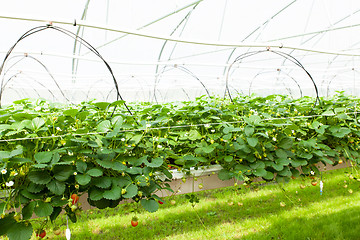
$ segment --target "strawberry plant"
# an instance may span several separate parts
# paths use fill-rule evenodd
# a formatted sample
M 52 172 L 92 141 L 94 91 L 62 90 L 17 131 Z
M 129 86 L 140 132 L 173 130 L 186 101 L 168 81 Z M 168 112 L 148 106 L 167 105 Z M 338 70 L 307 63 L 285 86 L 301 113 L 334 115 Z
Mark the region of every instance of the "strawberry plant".
M 141 103 L 127 104 L 134 114 L 130 115 L 119 100 L 113 103 L 89 101 L 76 105 L 62 105 L 41 100 L 31 101 L 27 99 L 16 101 L 11 105 L 0 109 L 0 187 L 2 191 L 0 230 L 0 235 L 7 235 L 11 240 L 21 235 L 23 239 L 29 239 L 33 231 L 32 225 L 36 221 L 54 221 L 63 209 L 73 223 L 77 221 L 77 205 L 78 197 L 86 193 L 89 204 L 98 208 L 115 207 L 124 199 L 130 199 L 138 203 L 149 212 L 157 211 L 162 200 L 155 193 L 163 189 L 171 190 L 168 183 L 172 178 L 172 169 L 177 169 L 189 174 L 191 170 L 218 163 L 222 168 L 217 176 L 222 180 L 234 179 L 250 184 L 254 178 L 262 178 L 267 181 L 289 181 L 293 177 L 319 172 L 316 166 L 320 162 L 334 165 L 344 161 L 351 161 L 355 166 L 359 160 L 360 127 L 356 113 L 360 100 L 340 93 L 329 99 L 321 99 L 320 104 L 314 105 L 315 100 L 309 96 L 294 100 L 282 95 L 271 95 L 266 97 L 250 96 L 239 96 L 230 101 L 225 99 L 200 97 L 194 101 L 158 104 Z M 38 218 L 32 218 L 34 213 Z

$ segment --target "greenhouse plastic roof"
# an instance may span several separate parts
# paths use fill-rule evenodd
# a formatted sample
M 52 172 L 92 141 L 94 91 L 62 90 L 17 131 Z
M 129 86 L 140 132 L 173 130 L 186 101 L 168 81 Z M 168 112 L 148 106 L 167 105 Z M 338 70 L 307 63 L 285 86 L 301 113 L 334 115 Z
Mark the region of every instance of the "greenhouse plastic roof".
M 324 96 L 332 95 L 336 91 L 345 91 L 350 94 L 359 95 L 359 40 L 357 36 L 360 19 L 360 2 L 352 0 L 337 1 L 333 0 L 319 1 L 280 0 L 276 1 L 203 0 L 193 1 L 159 0 L 155 1 L 135 0 L 122 1 L 108 0 L 63 1 L 50 4 L 46 1 L 13 0 L 6 3 L 0 11 L 0 27 L 3 33 L 0 39 L 0 56 L 4 63 L 1 73 L 1 104 L 9 103 L 17 99 L 42 97 L 54 101 L 75 103 L 86 100 L 114 101 L 120 97 L 127 101 L 144 101 L 159 102 L 191 99 L 203 95 L 227 96 L 237 94 L 288 94 L 294 97 L 319 95 Z M 21 35 L 32 30 L 30 35 L 20 40 Z

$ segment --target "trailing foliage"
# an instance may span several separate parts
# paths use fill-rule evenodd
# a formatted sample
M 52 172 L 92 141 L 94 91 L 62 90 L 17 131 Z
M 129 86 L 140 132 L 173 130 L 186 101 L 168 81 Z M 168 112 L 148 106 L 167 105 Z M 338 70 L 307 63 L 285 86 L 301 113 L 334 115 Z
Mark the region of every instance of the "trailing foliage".
M 170 188 L 166 182 L 172 179 L 171 168 L 187 171 L 193 168 L 218 164 L 223 167 L 218 176 L 223 180 L 235 178 L 241 181 L 249 182 L 258 176 L 268 181 L 286 181 L 292 177 L 318 171 L 315 165 L 321 162 L 335 165 L 343 157 L 358 163 L 360 127 L 357 117 L 358 99 L 339 94 L 330 99 L 322 99 L 316 106 L 314 98 L 306 97 L 294 100 L 282 95 L 273 95 L 265 97 L 236 97 L 233 102 L 225 99 L 201 97 L 195 101 L 159 104 L 130 104 L 132 116 L 123 108 L 121 100 L 113 103 L 101 102 L 84 102 L 76 106 L 67 106 L 48 102 L 40 99 L 36 101 L 20 100 L 7 107 L 0 110 L 0 187 L 3 191 L 3 196 L 0 206 L 0 235 L 6 235 L 11 239 L 30 238 L 32 231 L 31 218 L 34 214 L 46 221 L 55 219 L 63 209 L 71 220 L 75 222 L 78 208 L 73 196 L 88 193 L 88 203 L 99 208 L 114 207 L 123 199 L 132 199 L 140 203 L 149 212 L 155 212 L 159 207 L 156 191 Z

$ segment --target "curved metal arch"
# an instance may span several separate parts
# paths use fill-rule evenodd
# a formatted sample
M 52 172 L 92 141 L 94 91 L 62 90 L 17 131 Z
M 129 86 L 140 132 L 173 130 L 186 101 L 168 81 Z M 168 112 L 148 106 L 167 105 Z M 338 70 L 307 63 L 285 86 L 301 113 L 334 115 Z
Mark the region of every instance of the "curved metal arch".
M 4 87 L 5 88 L 8 83 L 9 85 L 10 81 L 11 81 L 19 75 L 21 74 L 26 76 L 26 77 L 31 79 L 34 82 L 38 84 L 48 91 L 51 95 L 52 95 L 53 99 L 57 99 L 56 98 L 54 94 L 51 90 L 47 89 L 46 86 L 37 80 L 33 78 L 32 77 L 27 75 L 23 72 L 19 72 L 13 75 L 5 82 Z M 39 98 L 40 96 L 40 95 L 36 89 L 35 88 L 35 87 L 30 85 L 32 89 L 37 95 Z M 26 94 L 23 95 L 26 96 Z
M 303 70 L 310 79 L 314 87 L 316 95 L 316 99 L 314 105 L 315 106 L 319 100 L 319 104 L 320 102 L 319 93 L 318 88 L 314 80 L 311 75 L 299 61 L 294 57 L 286 53 L 269 49 L 265 50 L 255 51 L 251 52 L 247 52 L 237 57 L 229 66 L 226 75 L 226 87 L 225 91 L 229 96 L 231 101 L 233 102 L 233 99 L 230 92 L 228 85 L 229 73 L 231 69 L 235 63 L 240 62 L 244 59 L 255 55 L 264 53 L 264 52 L 277 54 L 278 55 L 293 63 L 297 66 Z
M 20 62 L 25 59 L 31 59 L 40 64 L 48 74 L 55 84 L 63 97 L 69 102 L 71 102 L 66 96 L 55 79 L 55 78 L 48 68 L 47 68 L 45 64 L 44 64 L 38 59 L 34 57 L 27 54 L 26 54 L 23 56 L 17 55 L 12 57 L 8 59 L 8 61 L 13 58 L 22 57 L 21 59 L 17 61 L 8 68 L 7 69 L 4 74 L 3 76 L 2 83 L 4 82 L 4 79 L 9 70 L 19 63 Z M 4 88 L 0 92 L 0 99 L 2 98 L 3 90 L 5 89 L 6 84 L 7 86 L 6 81 L 5 84 L 1 87 Z M 43 86 L 46 88 L 43 84 L 42 86 Z M 53 96 L 54 98 L 56 97 L 54 96 Z
M 330 79 L 327 84 L 326 89 L 326 94 L 327 98 L 329 96 L 330 86 L 332 83 L 334 79 L 338 77 L 338 74 L 334 74 Z M 350 69 L 349 70 L 345 70 L 341 73 L 351 72 L 349 71 L 355 71 L 354 69 Z M 324 82 L 325 81 L 321 82 L 324 83 Z
M 94 47 L 84 39 L 68 30 L 49 24 L 48 25 L 35 27 L 27 31 L 17 40 L 13 46 L 11 46 L 6 55 L 0 67 L 0 76 L 4 68 L 5 64 L 12 52 L 15 48 L 19 42 L 32 35 L 42 31 L 50 29 L 55 30 L 64 34 L 76 40 L 82 45 L 83 45 L 87 48 L 103 61 L 103 62 L 107 68 L 110 73 L 112 77 L 117 94 L 117 100 L 119 100 L 119 98 L 124 101 L 124 105 L 129 113 L 133 115 L 132 113 L 126 104 L 120 93 L 118 85 L 112 69 L 108 63 Z M 1 106 L 1 99 L 3 88 L 3 80 L 0 85 L 0 108 Z
M 177 69 L 189 75 L 198 81 L 202 86 L 205 90 L 208 97 L 212 97 L 211 96 L 208 90 L 203 82 L 193 73 L 188 69 L 182 66 L 164 66 L 162 73 L 164 73 L 166 69 L 166 68 L 170 68 L 170 69 L 166 71 Z M 160 75 L 156 76 L 156 79 L 153 90 L 153 97 L 157 103 L 156 93 L 157 89 L 157 84 L 160 82 L 159 77 L 162 75 L 158 74 Z
M 272 71 L 268 71 L 264 72 L 261 72 L 255 75 L 251 81 L 250 82 L 249 91 L 248 95 L 250 96 L 251 90 L 252 85 L 255 79 L 259 76 L 263 74 L 272 73 L 274 72 Z M 293 81 L 297 86 L 299 90 L 301 98 L 303 95 L 302 90 L 300 86 L 294 77 L 293 77 L 286 73 L 282 71 L 278 71 L 284 74 L 288 77 L 293 80 Z M 290 89 L 285 87 L 284 82 L 285 81 L 282 81 L 285 88 L 286 88 L 290 95 L 291 95 L 291 91 Z

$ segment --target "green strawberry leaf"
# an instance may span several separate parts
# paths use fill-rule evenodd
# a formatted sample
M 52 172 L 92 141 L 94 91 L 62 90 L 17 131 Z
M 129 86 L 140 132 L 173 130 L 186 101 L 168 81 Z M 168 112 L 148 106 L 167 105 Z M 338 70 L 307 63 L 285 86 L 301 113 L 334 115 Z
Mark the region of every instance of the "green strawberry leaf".
M 159 206 L 158 202 L 153 199 L 143 199 L 139 202 L 141 202 L 141 204 L 144 208 L 146 210 L 149 212 L 156 212 L 158 210 Z

